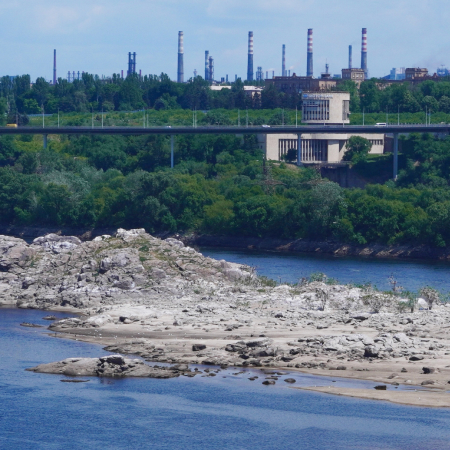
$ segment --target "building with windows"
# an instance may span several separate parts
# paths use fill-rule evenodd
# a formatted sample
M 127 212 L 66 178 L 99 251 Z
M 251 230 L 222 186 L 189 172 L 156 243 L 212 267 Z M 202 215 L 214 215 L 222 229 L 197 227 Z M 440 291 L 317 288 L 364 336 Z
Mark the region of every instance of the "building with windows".
M 405 79 L 408 80 L 413 80 L 427 78 L 428 76 L 428 69 L 424 68 L 406 68 L 405 73 Z
M 302 123 L 313 124 L 346 124 L 350 123 L 350 93 L 346 92 L 314 93 L 316 92 L 304 92 L 302 95 Z
M 337 164 L 341 162 L 346 151 L 348 140 L 355 135 L 368 139 L 372 144 L 371 154 L 384 154 L 385 139 L 384 135 L 374 134 L 335 134 L 323 132 L 319 133 L 301 133 L 301 164 L 308 164 L 332 163 Z M 350 94 L 346 92 L 319 93 L 314 92 L 306 92 L 301 95 L 303 100 L 302 115 L 302 123 L 313 124 L 328 124 L 332 125 L 349 124 L 349 112 Z M 258 135 L 258 145 L 268 160 L 283 161 L 290 150 L 297 155 L 299 138 L 297 133 L 289 133 L 285 134 L 264 134 Z M 296 132 L 300 133 L 302 128 L 298 128 Z
M 317 133 L 312 134 L 302 134 L 301 145 L 301 162 L 304 164 L 337 163 L 341 162 L 347 148 L 346 146 L 349 139 L 357 134 L 345 134 Z M 265 153 L 267 160 L 279 161 L 283 161 L 290 150 L 295 150 L 296 154 L 298 149 L 298 134 L 269 134 L 267 135 L 258 135 L 258 146 Z M 371 154 L 384 154 L 385 139 L 384 135 L 374 134 L 365 134 L 361 133 L 356 135 L 368 139 L 372 144 Z
M 342 81 L 352 81 L 356 83 L 359 89 L 360 84 L 364 81 L 365 81 L 365 73 L 363 69 L 357 68 L 348 68 L 346 69 L 342 69 Z
M 297 76 L 295 73 L 291 76 L 279 76 L 271 78 L 265 80 L 265 86 L 268 87 L 272 85 L 278 90 L 287 94 L 300 93 L 304 91 L 311 91 L 315 92 L 330 91 L 335 88 L 339 80 L 333 79 L 330 77 L 320 78 L 316 78 L 305 76 Z

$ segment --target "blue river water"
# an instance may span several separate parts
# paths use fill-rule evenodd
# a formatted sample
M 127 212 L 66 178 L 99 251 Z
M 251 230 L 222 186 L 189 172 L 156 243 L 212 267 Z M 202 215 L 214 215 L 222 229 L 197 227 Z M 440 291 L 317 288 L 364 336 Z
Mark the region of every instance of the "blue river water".
M 258 274 L 283 282 L 296 283 L 303 277 L 307 278 L 314 273 L 323 273 L 341 283 L 352 283 L 363 284 L 369 282 L 383 290 L 391 289 L 388 279 L 392 275 L 405 290 L 416 291 L 422 287 L 428 285 L 437 289 L 444 293 L 450 292 L 450 263 L 437 261 L 343 257 L 336 257 L 329 255 L 320 255 L 308 253 L 281 253 L 244 250 L 228 250 L 213 248 L 201 248 L 201 252 L 206 256 L 252 266 L 256 268 Z
M 275 386 L 262 386 L 262 372 L 233 369 L 220 372 L 216 377 L 179 378 L 167 380 L 141 379 L 109 379 L 89 378 L 87 383 L 62 383 L 63 376 L 32 373 L 24 370 L 39 364 L 77 356 L 96 357 L 106 353 L 100 346 L 49 336 L 45 328 L 26 328 L 18 325 L 24 321 L 48 326 L 42 318 L 46 313 L 41 311 L 0 308 L 0 449 L 209 449 L 268 449 L 368 449 L 450 449 L 450 410 L 413 407 L 313 393 L 294 389 L 280 379 Z M 284 273 L 284 280 L 320 271 L 333 276 L 332 264 L 325 259 L 307 260 L 303 263 L 298 262 L 299 255 L 283 256 L 220 251 L 204 249 L 204 254 L 257 266 L 261 274 L 276 277 Z M 437 275 L 431 284 L 444 286 L 449 266 L 436 264 L 434 268 L 421 263 L 396 264 L 389 261 L 385 270 L 382 261 L 370 267 L 371 262 L 340 259 L 333 262 L 345 268 L 337 271 L 341 281 L 349 281 L 355 267 L 367 276 L 366 280 L 381 284 L 384 274 L 374 277 L 380 270 L 389 276 L 392 266 L 407 281 L 419 276 L 422 271 Z M 370 382 L 310 376 L 296 373 L 288 373 L 297 380 L 296 386 L 321 385 L 373 387 Z M 260 378 L 253 382 L 247 379 L 256 373 Z M 416 275 L 407 275 L 408 270 L 413 270 Z

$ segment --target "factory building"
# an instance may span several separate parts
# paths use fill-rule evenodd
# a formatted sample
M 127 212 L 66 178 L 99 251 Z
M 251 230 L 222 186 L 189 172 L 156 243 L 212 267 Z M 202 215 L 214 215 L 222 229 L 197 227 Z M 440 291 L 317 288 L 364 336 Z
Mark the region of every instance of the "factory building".
M 298 93 L 304 91 L 312 91 L 316 92 L 325 91 L 330 91 L 335 88 L 338 80 L 327 77 L 317 79 L 312 77 L 298 76 L 294 73 L 291 77 L 285 76 L 278 76 L 264 80 L 266 87 L 273 85 L 278 90 L 289 94 Z
M 322 132 L 316 133 L 301 134 L 301 162 L 307 164 L 330 163 L 340 163 L 345 153 L 348 140 L 355 135 L 368 139 L 372 144 L 371 154 L 383 154 L 385 142 L 384 135 L 359 133 L 355 134 L 335 134 Z M 321 94 L 314 92 L 303 93 L 302 123 L 309 124 L 326 124 L 330 125 L 349 124 L 349 110 L 350 94 L 346 92 L 335 92 L 328 94 Z M 298 149 L 298 135 L 293 133 L 285 134 L 262 134 L 257 136 L 259 148 L 263 151 L 268 160 L 282 161 L 289 150 L 295 150 L 296 154 Z M 301 127 L 296 131 L 301 132 Z
M 345 69 L 342 69 L 342 80 L 345 81 L 351 80 L 357 84 L 358 88 L 363 81 L 365 81 L 365 73 L 363 69 L 357 68 L 349 68 Z
M 426 78 L 428 77 L 428 70 L 425 68 L 407 68 L 405 71 L 405 79 L 408 80 L 414 80 Z

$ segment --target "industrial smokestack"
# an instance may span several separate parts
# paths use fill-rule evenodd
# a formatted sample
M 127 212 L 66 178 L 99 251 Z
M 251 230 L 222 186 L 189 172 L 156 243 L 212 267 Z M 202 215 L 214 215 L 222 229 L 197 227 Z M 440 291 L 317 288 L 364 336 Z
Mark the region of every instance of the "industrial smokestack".
M 307 76 L 312 78 L 313 74 L 313 29 L 308 29 L 308 34 L 307 55 Z
M 286 76 L 286 47 L 283 43 L 282 50 L 282 76 Z
M 251 30 L 248 35 L 248 61 L 247 80 L 249 81 L 253 81 L 253 33 Z
M 209 51 L 205 51 L 205 80 L 208 81 L 209 81 Z
M 348 68 L 351 69 L 352 69 L 352 45 L 349 45 L 349 59 Z
M 210 56 L 209 59 L 209 81 L 213 82 L 214 80 L 214 60 L 212 56 Z
M 184 35 L 183 31 L 179 31 L 178 38 L 178 67 L 177 82 L 179 83 L 183 83 L 184 81 Z
M 367 28 L 363 28 L 362 31 L 362 41 L 361 62 L 361 68 L 364 70 L 365 78 L 368 79 L 368 75 L 367 56 Z
M 133 53 L 129 52 L 128 57 L 128 68 L 127 75 L 135 74 L 136 72 L 136 52 Z
M 56 48 L 54 51 L 54 56 L 53 73 L 53 85 L 56 85 L 57 79 L 57 74 L 56 57 Z

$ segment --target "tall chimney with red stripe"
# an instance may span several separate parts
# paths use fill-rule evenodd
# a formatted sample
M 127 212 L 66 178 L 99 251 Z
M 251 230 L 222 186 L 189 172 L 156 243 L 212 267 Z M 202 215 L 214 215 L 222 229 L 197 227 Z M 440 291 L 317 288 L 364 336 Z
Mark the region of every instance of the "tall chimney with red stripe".
M 365 77 L 365 79 L 368 79 L 369 75 L 368 71 L 367 58 L 367 28 L 363 28 L 362 31 L 362 41 L 361 62 L 361 67 L 364 71 Z

